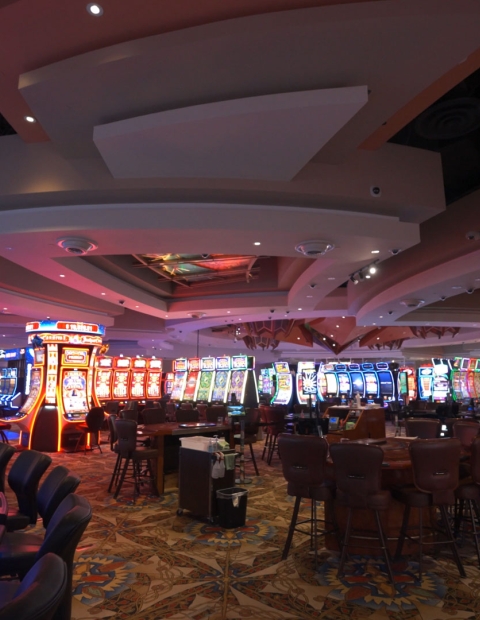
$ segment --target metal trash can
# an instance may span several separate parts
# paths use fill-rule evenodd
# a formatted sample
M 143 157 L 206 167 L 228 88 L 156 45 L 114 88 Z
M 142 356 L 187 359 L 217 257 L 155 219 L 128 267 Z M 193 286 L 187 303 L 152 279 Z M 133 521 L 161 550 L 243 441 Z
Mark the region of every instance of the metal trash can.
M 241 527 L 245 526 L 248 490 L 238 487 L 216 490 L 219 524 L 221 528 L 229 529 Z

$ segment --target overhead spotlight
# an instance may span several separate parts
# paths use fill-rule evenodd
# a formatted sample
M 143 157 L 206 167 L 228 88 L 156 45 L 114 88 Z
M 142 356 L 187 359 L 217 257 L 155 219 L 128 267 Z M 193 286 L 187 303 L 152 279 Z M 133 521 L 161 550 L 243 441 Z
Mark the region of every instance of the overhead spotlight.
M 365 278 L 364 273 L 361 271 L 360 271 L 357 276 L 359 281 L 363 281 Z
M 62 237 L 56 240 L 56 244 L 67 252 L 67 253 L 79 256 L 84 255 L 98 248 L 98 244 L 94 241 L 85 238 L 79 237 Z
M 86 7 L 87 12 L 91 15 L 97 17 L 103 15 L 103 9 L 100 4 L 94 3 L 89 3 Z
M 355 285 L 357 285 L 359 282 L 358 277 L 357 279 L 356 275 L 351 275 L 350 277 L 350 281 Z
M 444 301 L 448 298 L 444 295 L 442 295 L 440 298 L 441 301 Z
M 402 251 L 400 248 L 393 248 L 388 251 L 393 255 L 396 255 Z
M 370 266 L 368 271 L 369 271 L 370 274 L 375 274 L 377 272 L 377 268 L 373 265 L 371 266 Z

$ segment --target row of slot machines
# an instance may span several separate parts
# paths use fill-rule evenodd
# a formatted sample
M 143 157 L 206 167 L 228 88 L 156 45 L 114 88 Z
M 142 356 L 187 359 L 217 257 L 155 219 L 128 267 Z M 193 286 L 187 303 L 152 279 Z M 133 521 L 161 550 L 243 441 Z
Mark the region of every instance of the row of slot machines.
M 28 395 L 30 388 L 30 384 L 31 370 L 33 366 L 33 348 L 23 348 L 9 349 L 0 351 L 0 359 L 8 364 L 5 368 L 0 368 L 0 408 L 5 412 L 11 412 L 19 409 Z
M 231 356 L 196 358 L 181 358 L 174 360 L 173 365 L 174 382 L 170 397 L 173 402 L 187 402 L 224 404 L 229 403 L 254 407 L 258 406 L 258 392 L 255 371 L 255 358 L 251 356 L 238 355 Z
M 405 395 L 412 399 L 416 397 L 416 387 L 415 370 L 408 368 L 396 369 L 392 370 L 387 362 L 355 364 L 322 364 L 318 365 L 313 362 L 299 362 L 294 369 L 286 362 L 274 362 L 273 367 L 261 369 L 259 380 L 259 394 L 273 405 L 289 405 L 295 400 L 300 405 L 315 404 L 317 400 L 323 401 L 339 397 L 344 403 L 358 395 L 371 404 L 380 398 L 385 403 L 400 399 Z
M 96 362 L 94 388 L 94 399 L 97 405 L 109 401 L 144 400 L 156 400 L 162 397 L 162 359 L 153 357 L 149 358 L 139 357 L 133 358 L 121 356 L 117 357 L 103 356 L 98 356 Z
M 422 399 L 445 400 L 444 394 L 451 395 L 454 400 L 461 401 L 480 398 L 480 359 L 476 358 L 463 358 L 457 357 L 453 359 L 432 359 L 432 367 L 421 367 L 419 370 L 419 386 L 420 396 Z

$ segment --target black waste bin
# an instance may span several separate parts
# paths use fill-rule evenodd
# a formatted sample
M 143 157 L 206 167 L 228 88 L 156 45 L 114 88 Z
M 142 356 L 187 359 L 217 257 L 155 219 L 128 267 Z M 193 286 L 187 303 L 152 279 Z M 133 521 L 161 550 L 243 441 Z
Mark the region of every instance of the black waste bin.
M 248 490 L 236 487 L 219 490 L 216 491 L 219 523 L 220 526 L 226 529 L 236 528 L 245 526 Z

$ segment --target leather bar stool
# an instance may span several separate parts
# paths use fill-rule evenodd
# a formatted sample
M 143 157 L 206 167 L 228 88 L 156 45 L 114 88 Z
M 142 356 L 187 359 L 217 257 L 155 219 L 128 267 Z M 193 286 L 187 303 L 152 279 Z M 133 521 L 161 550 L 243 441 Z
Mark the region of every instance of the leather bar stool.
M 452 433 L 453 431 L 453 438 L 454 437 L 459 439 L 463 448 L 469 451 L 471 448 L 474 438 L 478 436 L 480 432 L 480 423 L 473 421 L 469 421 L 457 420 L 453 425 Z
M 391 490 L 393 497 L 405 505 L 404 516 L 395 557 L 398 558 L 401 554 L 405 538 L 418 543 L 419 547 L 419 579 L 422 579 L 422 558 L 424 539 L 423 509 L 431 507 L 438 507 L 444 528 L 443 534 L 447 540 L 429 542 L 429 544 L 446 544 L 451 547 L 460 575 L 464 577 L 465 573 L 455 542 L 448 518 L 447 506 L 455 504 L 455 491 L 458 487 L 461 444 L 459 439 L 449 438 L 436 440 L 432 439 L 413 441 L 408 448 L 412 462 L 414 485 Z M 412 508 L 418 509 L 419 519 L 419 534 L 418 541 L 407 535 L 410 513 Z
M 480 566 L 480 556 L 479 535 L 476 523 L 476 518 L 480 523 L 480 437 L 475 437 L 471 445 L 471 456 L 470 460 L 471 474 L 471 479 L 459 485 L 455 492 L 455 496 L 458 501 L 455 513 L 455 534 L 458 535 L 462 521 L 466 520 L 470 521 L 478 559 Z M 468 505 L 469 513 L 469 518 L 464 513 L 465 503 Z
M 299 532 L 310 536 L 310 541 L 313 546 L 315 557 L 315 569 L 318 564 L 318 551 L 317 553 L 319 531 L 316 523 L 320 521 L 317 517 L 317 501 L 323 502 L 332 501 L 334 495 L 335 485 L 326 481 L 325 470 L 328 445 L 325 439 L 311 435 L 301 435 L 279 434 L 278 439 L 278 447 L 281 459 L 284 477 L 288 484 L 287 489 L 288 495 L 295 497 L 295 503 L 287 537 L 282 556 L 282 560 L 287 559 L 292 541 L 294 532 Z M 311 500 L 311 519 L 297 521 L 302 498 Z M 338 536 L 338 529 L 333 511 L 332 511 L 334 522 L 331 530 L 320 530 L 320 537 L 335 532 Z M 307 532 L 297 526 L 310 523 L 310 531 Z
M 441 423 L 439 419 L 417 418 L 408 418 L 405 420 L 406 434 L 410 437 L 417 437 L 421 439 L 435 439 L 440 437 Z
M 244 436 L 244 445 L 248 445 L 250 450 L 251 458 L 256 475 L 259 476 L 259 473 L 252 444 L 257 442 L 258 430 L 259 430 L 260 412 L 257 408 L 246 409 L 246 412 L 244 422 L 245 423 Z M 241 442 L 241 438 L 240 434 L 234 434 L 234 440 L 235 446 L 239 446 Z
M 102 452 L 100 444 L 100 432 L 102 429 L 104 424 L 105 418 L 103 407 L 93 407 L 86 415 L 84 424 L 77 425 L 77 429 L 81 432 L 74 450 L 76 452 L 78 449 L 83 438 L 84 444 L 84 454 L 87 450 L 87 436 L 90 436 L 90 450 L 92 450 L 96 447 Z M 92 436 L 93 436 L 95 442 L 92 446 Z
M 267 414 L 269 440 L 267 456 L 267 464 L 270 465 L 277 445 L 277 439 L 279 435 L 285 431 L 285 420 L 286 410 L 278 407 L 279 408 L 270 408 Z
M 160 408 L 155 408 L 144 408 L 142 412 L 143 423 L 147 425 L 152 424 L 160 424 L 166 422 L 166 412 Z
M 13 446 L 5 443 L 0 443 L 0 492 L 3 493 L 5 492 L 5 474 L 7 466 L 16 450 Z
M 336 502 L 348 508 L 347 522 L 338 571 L 338 577 L 342 574 L 349 544 L 352 538 L 367 538 L 362 533 L 361 537 L 353 533 L 352 522 L 353 511 L 360 509 L 368 509 L 374 513 L 380 547 L 383 553 L 390 582 L 395 585 L 386 539 L 381 522 L 380 513 L 386 511 L 389 507 L 391 499 L 390 491 L 381 489 L 381 469 L 384 456 L 382 449 L 376 446 L 357 444 L 350 442 L 331 444 L 330 452 L 333 463 L 337 489 L 336 494 Z

